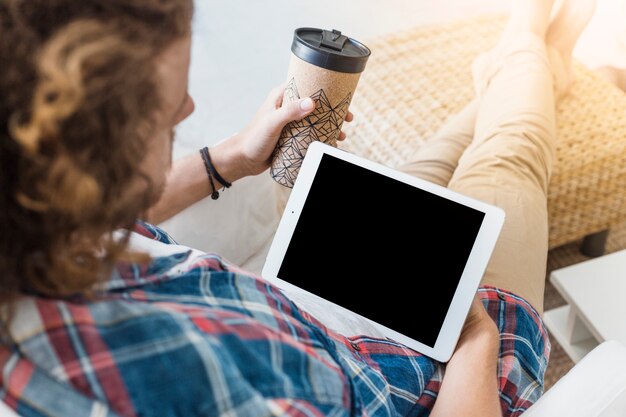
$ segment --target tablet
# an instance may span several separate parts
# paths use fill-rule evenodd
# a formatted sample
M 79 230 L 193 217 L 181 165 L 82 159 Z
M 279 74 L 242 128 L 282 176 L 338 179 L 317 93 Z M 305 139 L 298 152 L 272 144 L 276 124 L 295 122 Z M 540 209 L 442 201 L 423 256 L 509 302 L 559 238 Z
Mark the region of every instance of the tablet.
M 273 240 L 261 275 L 285 292 L 295 294 L 309 293 L 366 320 L 386 337 L 441 362 L 447 362 L 454 351 L 468 312 L 496 243 L 505 217 L 502 209 L 322 143 L 314 141 L 309 147 Z

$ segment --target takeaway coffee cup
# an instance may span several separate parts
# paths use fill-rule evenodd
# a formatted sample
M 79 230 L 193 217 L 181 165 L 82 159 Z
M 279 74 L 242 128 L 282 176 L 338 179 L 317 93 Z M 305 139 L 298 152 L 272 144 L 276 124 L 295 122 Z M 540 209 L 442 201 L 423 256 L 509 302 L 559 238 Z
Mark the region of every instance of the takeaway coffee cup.
M 283 105 L 310 96 L 315 101 L 316 107 L 312 114 L 303 120 L 288 124 L 283 130 L 272 158 L 271 175 L 277 182 L 286 187 L 292 188 L 309 145 L 315 140 L 337 147 L 337 141 L 360 77 L 371 53 L 365 45 L 344 35 L 340 31 L 311 28 L 300 28 L 295 30 L 291 49 L 292 53 L 288 74 L 288 82 L 284 95 Z

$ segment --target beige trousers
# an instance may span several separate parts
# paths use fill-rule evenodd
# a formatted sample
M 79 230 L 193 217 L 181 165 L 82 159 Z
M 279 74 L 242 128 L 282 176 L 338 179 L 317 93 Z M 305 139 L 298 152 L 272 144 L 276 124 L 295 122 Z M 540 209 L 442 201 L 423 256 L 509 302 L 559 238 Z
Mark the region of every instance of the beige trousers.
M 548 246 L 547 192 L 555 156 L 555 95 L 560 95 L 554 87 L 563 84 L 564 70 L 558 54 L 548 49 L 542 39 L 529 33 L 519 35 L 508 41 L 508 48 L 483 54 L 474 63 L 473 72 L 477 96 L 462 112 L 455 116 L 434 136 L 421 145 L 408 163 L 399 168 L 403 171 L 502 208 L 506 213 L 505 223 L 482 283 L 510 291 L 524 298 L 541 313 L 543 305 Z

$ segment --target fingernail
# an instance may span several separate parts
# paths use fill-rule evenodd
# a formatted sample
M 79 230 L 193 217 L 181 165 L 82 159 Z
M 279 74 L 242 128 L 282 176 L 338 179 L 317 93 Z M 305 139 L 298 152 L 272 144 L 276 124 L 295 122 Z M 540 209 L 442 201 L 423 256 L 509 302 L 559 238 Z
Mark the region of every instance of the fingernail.
M 307 99 L 302 100 L 300 104 L 301 109 L 305 111 L 309 111 L 313 109 L 315 106 L 315 105 L 314 101 L 310 98 L 305 98 Z

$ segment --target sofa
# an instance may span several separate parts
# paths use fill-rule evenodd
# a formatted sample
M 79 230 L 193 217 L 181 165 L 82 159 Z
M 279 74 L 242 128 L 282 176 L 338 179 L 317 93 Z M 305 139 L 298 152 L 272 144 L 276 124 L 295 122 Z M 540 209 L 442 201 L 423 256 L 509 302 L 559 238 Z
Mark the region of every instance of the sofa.
M 417 146 L 436 132 L 446 120 L 465 106 L 474 95 L 470 66 L 477 55 L 493 46 L 502 30 L 507 16 L 494 14 L 416 27 L 363 40 L 372 49 L 372 55 L 355 94 L 351 107 L 356 121 L 343 126 L 350 139 L 340 144 L 343 149 L 390 166 L 402 165 Z M 559 104 L 557 158 L 548 196 L 550 249 L 573 242 L 580 242 L 584 255 L 598 256 L 603 254 L 607 233 L 612 226 L 626 222 L 626 94 L 600 74 L 575 60 L 573 88 L 570 95 Z M 240 181 L 221 195 L 217 203 L 207 198 L 161 225 L 182 243 L 209 252 L 215 252 L 253 272 L 260 272 L 289 192 L 271 180 L 269 172 Z M 217 110 L 214 90 L 220 83 L 215 78 L 214 48 L 208 28 L 202 28 L 195 33 L 190 85 L 196 104 L 196 113 L 179 128 L 174 150 L 176 159 L 194 152 L 200 147 L 217 143 L 207 132 L 227 135 L 234 132 L 213 130 L 209 125 L 217 123 Z M 199 2 L 200 23 L 209 18 L 210 12 Z
M 391 166 L 401 165 L 416 146 L 435 132 L 445 121 L 471 100 L 473 93 L 470 66 L 475 55 L 493 46 L 505 21 L 505 16 L 491 15 L 431 26 L 425 26 L 365 41 L 373 53 L 355 95 L 351 108 L 356 117 L 354 122 L 343 127 L 351 139 L 339 145 L 344 149 Z M 550 249 L 579 240 L 591 255 L 600 255 L 607 230 L 626 219 L 626 95 L 603 77 L 575 61 L 575 80 L 571 95 L 558 108 L 558 159 L 549 192 Z M 268 173 L 243 180 L 222 194 L 219 202 L 203 201 L 161 225 L 183 244 L 220 254 L 249 271 L 260 273 L 289 191 L 273 182 Z M 523 417 L 614 417 L 626 417 L 626 346 L 615 340 L 601 344 L 578 363 L 545 394 Z M 202 143 L 206 122 L 199 116 L 213 98 L 208 90 L 205 95 L 201 86 L 207 84 L 206 71 L 209 54 L 197 49 L 192 66 L 192 84 L 199 115 L 184 125 L 179 137 L 186 137 L 188 143 Z M 179 156 L 196 150 L 192 147 L 178 150 Z
M 505 21 L 505 16 L 491 15 L 431 26 L 425 26 L 364 41 L 374 51 L 355 95 L 351 108 L 356 117 L 354 122 L 343 126 L 350 139 L 340 145 L 344 149 L 391 166 L 401 165 L 415 147 L 435 133 L 446 120 L 471 100 L 473 93 L 470 66 L 474 56 L 493 45 Z M 572 93 L 558 107 L 558 130 L 557 163 L 549 191 L 550 249 L 579 240 L 586 254 L 601 255 L 607 230 L 626 219 L 626 97 L 621 90 L 579 62 L 575 62 L 575 77 Z M 161 225 L 183 244 L 218 253 L 249 271 L 260 273 L 289 191 L 273 182 L 267 172 L 256 177 L 248 178 L 221 194 L 219 202 L 203 201 Z M 552 387 L 524 416 L 613 417 L 626 416 L 626 347 L 618 342 L 605 342 L 589 354 Z M 205 139 L 206 121 L 199 117 L 213 99 L 209 91 L 204 92 L 208 51 L 197 49 L 192 66 L 192 77 L 198 114 L 184 125 L 180 135 L 193 145 Z M 178 148 L 179 156 L 196 150 Z

